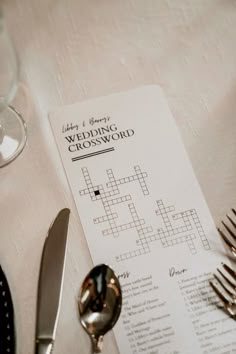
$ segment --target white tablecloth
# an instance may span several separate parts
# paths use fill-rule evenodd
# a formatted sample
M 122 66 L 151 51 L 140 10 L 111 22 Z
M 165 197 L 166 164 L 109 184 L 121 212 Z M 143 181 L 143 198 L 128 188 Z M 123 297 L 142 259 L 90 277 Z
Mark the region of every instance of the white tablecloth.
M 21 76 L 19 89 L 14 104 L 24 117 L 28 127 L 28 143 L 21 156 L 10 165 L 0 170 L 0 223 L 1 227 L 0 242 L 0 262 L 8 277 L 14 298 L 18 354 L 29 354 L 34 352 L 34 342 L 37 284 L 42 247 L 49 225 L 61 208 L 68 206 L 71 210 L 68 250 L 62 304 L 54 352 L 72 354 L 76 353 L 85 354 L 90 352 L 90 340 L 79 324 L 77 312 L 77 299 L 81 281 L 92 265 L 89 253 L 77 213 L 51 132 L 47 116 L 48 112 L 55 107 L 152 83 L 162 85 L 200 184 L 214 218 L 217 222 L 231 205 L 236 207 L 236 2 L 232 0 L 223 1 L 213 0 L 102 0 L 98 1 L 92 0 L 4 0 L 5 14 L 8 27 L 18 52 L 21 64 Z M 105 337 L 104 353 L 118 353 L 111 333 Z

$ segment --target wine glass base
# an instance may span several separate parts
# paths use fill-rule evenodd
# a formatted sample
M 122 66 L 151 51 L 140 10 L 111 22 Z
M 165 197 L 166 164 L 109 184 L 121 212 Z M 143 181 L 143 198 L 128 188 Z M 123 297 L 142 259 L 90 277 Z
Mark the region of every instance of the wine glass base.
M 16 112 L 14 108 L 9 106 L 2 112 L 0 112 L 0 168 L 8 164 L 14 160 L 22 151 L 25 145 L 27 138 L 26 125 L 23 119 L 20 114 Z

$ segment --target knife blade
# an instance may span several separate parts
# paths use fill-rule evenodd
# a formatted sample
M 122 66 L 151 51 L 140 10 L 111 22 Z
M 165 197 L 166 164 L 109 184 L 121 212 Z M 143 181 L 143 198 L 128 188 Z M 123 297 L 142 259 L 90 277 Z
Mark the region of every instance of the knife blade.
M 15 341 L 14 318 L 14 312 L 11 294 L 5 274 L 0 265 L 0 353 L 10 353 L 15 354 Z
M 53 344 L 55 339 L 60 307 L 64 274 L 68 227 L 70 210 L 68 209 L 62 209 L 58 214 L 51 226 L 48 232 L 48 235 L 45 241 L 42 256 L 38 287 L 37 317 L 36 328 L 36 354 L 48 354 L 52 352 Z

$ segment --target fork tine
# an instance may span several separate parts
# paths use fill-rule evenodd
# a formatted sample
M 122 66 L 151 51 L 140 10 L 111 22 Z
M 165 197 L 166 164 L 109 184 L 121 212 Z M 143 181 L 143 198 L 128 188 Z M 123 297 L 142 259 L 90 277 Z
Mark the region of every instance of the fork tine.
M 228 300 L 219 290 L 215 284 L 211 281 L 210 280 L 210 284 L 212 288 L 216 294 L 218 296 L 225 306 L 225 307 L 229 305 L 229 301 Z
M 232 253 L 234 256 L 235 258 L 236 256 L 236 249 L 232 243 L 225 235 L 220 228 L 217 228 L 218 231 L 224 241 L 230 249 Z
M 235 235 L 232 231 L 224 221 L 222 221 L 222 223 L 233 239 L 236 240 L 236 236 Z M 232 219 L 227 215 L 226 214 L 227 218 L 233 223 L 234 226 L 234 223 Z
M 221 280 L 215 273 L 214 276 L 217 281 L 222 287 L 229 296 L 235 301 L 236 299 L 236 297 L 234 293 L 229 290 Z
M 233 279 L 236 280 L 236 273 L 231 267 L 224 263 L 222 263 L 223 268 L 229 273 L 227 274 L 230 274 Z M 236 286 L 235 287 L 236 289 Z
M 233 208 L 231 209 L 235 216 L 236 216 L 236 210 Z
M 236 223 L 228 214 L 226 215 L 231 224 L 235 227 L 233 228 L 236 228 Z M 235 236 L 233 236 L 236 240 L 236 236 L 234 233 L 233 235 Z
M 217 268 L 217 270 L 225 281 L 227 282 L 229 286 L 235 290 L 235 284 L 229 279 L 225 276 L 219 268 Z

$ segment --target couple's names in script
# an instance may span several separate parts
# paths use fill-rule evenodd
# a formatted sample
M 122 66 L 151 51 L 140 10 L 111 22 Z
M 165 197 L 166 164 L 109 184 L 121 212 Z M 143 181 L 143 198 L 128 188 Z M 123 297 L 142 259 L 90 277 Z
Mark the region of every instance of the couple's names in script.
M 89 118 L 87 122 L 84 120 L 80 125 L 78 124 L 74 124 L 71 122 L 66 124 L 62 126 L 62 133 L 65 133 L 69 131 L 77 131 L 81 128 L 83 128 L 87 125 L 93 126 L 97 124 L 106 124 L 110 121 L 111 117 L 109 116 L 105 116 L 101 118 L 97 118 L 97 119 L 93 117 Z

